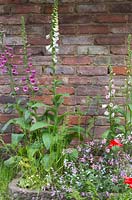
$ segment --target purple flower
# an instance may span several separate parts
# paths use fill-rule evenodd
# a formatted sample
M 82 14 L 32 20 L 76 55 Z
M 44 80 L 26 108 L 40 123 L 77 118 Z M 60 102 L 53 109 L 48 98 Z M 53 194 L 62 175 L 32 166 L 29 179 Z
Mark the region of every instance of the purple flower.
M 17 91 L 19 90 L 19 87 L 14 87 L 14 90 Z
M 34 85 L 36 82 L 34 78 L 31 78 L 30 81 L 30 83 Z
M 24 86 L 23 89 L 24 92 L 27 92 L 29 88 L 27 87 L 29 86 Z
M 31 66 L 32 68 L 32 63 L 31 62 L 28 64 L 30 68 Z
M 26 81 L 26 77 L 22 77 L 21 79 L 23 83 L 24 82 Z
M 36 70 L 34 69 L 30 71 L 33 73 L 31 74 L 35 74 L 36 72 Z
M 33 88 L 34 91 L 38 91 L 39 89 L 39 87 L 35 86 Z
M 19 73 L 16 71 L 17 70 L 13 68 L 12 70 L 12 74 L 15 75 L 17 75 Z
M 30 73 L 30 69 L 28 67 L 26 70 L 27 73 Z

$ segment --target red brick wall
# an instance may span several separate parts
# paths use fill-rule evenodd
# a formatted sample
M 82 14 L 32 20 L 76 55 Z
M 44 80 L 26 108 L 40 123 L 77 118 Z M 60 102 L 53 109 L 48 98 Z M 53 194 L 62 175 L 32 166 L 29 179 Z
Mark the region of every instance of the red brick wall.
M 57 69 L 57 73 L 62 80 L 64 85 L 59 91 L 64 93 L 67 92 L 71 94 L 71 96 L 66 98 L 62 110 L 70 109 L 75 111 L 79 105 L 80 109 L 84 111 L 88 110 L 86 103 L 87 99 L 87 96 L 94 96 L 98 94 L 104 98 L 105 92 L 104 86 L 108 84 L 108 66 L 109 58 L 111 58 L 111 63 L 117 75 L 114 82 L 118 85 L 123 83 L 125 68 L 125 60 L 127 52 L 127 45 L 126 47 L 128 33 L 132 33 L 132 3 L 130 0 L 126 1 L 122 0 L 60 0 L 59 12 L 60 32 L 60 42 L 59 63 Z M 31 45 L 33 61 L 34 66 L 37 68 L 41 84 L 47 84 L 51 83 L 50 71 L 49 68 L 51 57 L 46 51 L 45 46 L 50 43 L 46 38 L 50 28 L 50 15 L 52 11 L 52 0 L 0 0 L 0 27 L 6 34 L 6 43 L 14 47 L 16 56 L 13 60 L 14 63 L 19 64 L 19 49 L 21 48 L 20 23 L 20 19 L 22 15 L 25 16 L 28 40 Z M 1 126 L 12 114 L 5 113 L 4 108 L 5 103 L 14 101 L 9 96 L 9 81 L 7 77 L 0 77 L 0 122 Z M 99 107 L 98 112 L 99 117 L 96 123 L 95 131 L 99 136 L 107 126 L 106 121 L 103 116 L 103 110 Z M 50 94 L 48 97 L 46 89 L 43 92 L 43 96 L 38 96 L 38 99 L 42 99 L 45 103 L 49 103 L 51 99 Z M 89 115 L 95 115 L 95 106 L 92 106 L 89 111 Z M 76 123 L 77 119 L 70 117 L 71 122 L 72 124 Z M 122 98 L 118 94 L 117 101 L 122 101 Z M 85 118 L 83 118 L 82 122 L 85 126 Z

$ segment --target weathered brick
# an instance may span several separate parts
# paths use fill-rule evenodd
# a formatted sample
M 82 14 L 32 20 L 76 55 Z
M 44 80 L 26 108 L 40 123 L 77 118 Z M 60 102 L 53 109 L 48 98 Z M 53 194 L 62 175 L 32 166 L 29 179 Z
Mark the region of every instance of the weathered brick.
M 38 14 L 41 13 L 41 6 L 40 5 L 36 5 L 30 4 L 32 5 L 14 5 L 11 7 L 11 11 L 12 13 L 21 14 L 36 13 Z
M 61 93 L 64 94 L 66 93 L 72 95 L 76 92 L 75 91 L 73 87 L 60 86 L 62 87 L 57 88 L 57 93 Z
M 67 45 L 62 45 L 64 46 L 59 46 L 59 50 L 58 54 L 61 55 L 66 55 L 64 54 L 68 55 L 66 54 L 72 55 L 70 54 L 75 54 L 76 50 L 76 46 L 73 46 L 69 45 L 71 46 Z
M 39 81 L 40 85 L 50 85 L 52 83 L 53 77 L 48 75 L 43 75 L 39 77 Z
M 43 0 L 29 0 L 30 3 L 39 3 L 44 4 L 42 3 L 47 3 L 49 1 Z M 49 4 L 50 3 L 52 2 L 53 4 L 53 0 L 50 0 Z
M 18 25 L 5 25 L 4 28 L 4 32 L 9 35 L 20 35 L 21 33 L 21 27 Z
M 102 54 L 106 55 L 109 54 L 109 48 L 105 46 L 99 46 L 95 45 L 93 46 L 78 46 L 78 50 L 77 48 L 78 52 L 78 54 L 83 54 L 98 55 L 104 55 Z
M 85 4 L 81 5 L 77 5 L 76 9 L 78 13 L 86 13 L 93 12 L 91 13 L 98 12 L 105 12 L 106 11 L 106 7 L 105 4 Z
M 4 115 L 0 114 L 0 121 L 1 123 L 5 123 L 6 122 L 12 118 L 15 118 L 16 116 L 17 115 L 9 114 L 11 115 L 7 114 L 2 114 Z
M 95 67 L 87 66 L 81 66 L 77 68 L 77 73 L 80 75 L 91 75 L 89 76 L 93 75 L 95 76 L 98 75 L 106 75 L 107 73 L 107 67 L 102 67 L 96 66 L 98 67 L 93 66 Z
M 120 3 L 116 4 L 118 3 L 114 3 L 110 5 L 109 10 L 110 12 L 119 13 L 131 13 L 132 11 L 132 4 L 130 3 L 122 3 L 118 4 Z
M 12 15 L 10 16 L 0 16 L 0 24 L 12 24 L 10 25 L 15 24 L 19 24 L 20 26 L 21 22 L 21 15 L 17 15 L 13 16 Z M 27 17 L 25 16 L 24 15 L 25 19 L 25 23 L 27 21 Z
M 3 94 L 8 94 L 12 91 L 11 90 L 10 86 L 6 85 L 0 85 L 0 94 L 5 95 Z
M 27 27 L 26 25 L 26 30 L 27 34 L 31 34 L 44 35 L 44 29 L 43 25 L 28 25 Z
M 75 57 L 66 57 L 62 58 L 62 64 L 71 65 L 69 64 L 73 65 L 76 64 L 74 65 L 78 64 L 77 65 L 81 64 L 85 65 L 86 64 L 90 64 L 91 62 L 91 58 L 88 56 L 75 56 L 77 57 L 73 56 Z
M 32 56 L 32 61 L 33 65 L 50 65 L 51 63 L 51 56 L 34 56 L 33 58 Z
M 18 36 L 8 37 L 8 36 L 4 38 L 4 44 L 11 45 L 22 45 L 22 38 Z
M 112 65 L 116 65 L 120 66 L 120 65 L 124 66 L 126 62 L 125 61 L 125 56 L 121 55 L 122 56 L 116 55 L 112 55 L 110 60 Z
M 110 15 L 112 14 L 99 14 L 101 15 L 97 15 L 94 17 L 94 21 L 96 22 L 103 23 L 123 23 L 127 22 L 127 16 L 123 15 L 116 14 Z
M 98 126 L 108 126 L 109 124 L 107 119 L 105 118 L 107 117 L 102 116 L 98 116 L 95 121 L 95 125 Z
M 0 135 L 2 139 L 6 144 L 11 143 L 11 132 L 10 134 L 8 133 L 9 134 L 3 133 L 5 134 Z
M 44 36 L 36 35 L 28 35 L 28 43 L 31 45 L 46 45 L 50 44 L 50 40 L 47 40 Z
M 61 15 L 59 19 L 60 24 L 87 24 L 89 21 L 89 24 L 92 20 L 92 16 L 90 15 L 77 15 L 73 14 L 71 15 Z
M 125 25 L 118 25 L 114 26 L 110 26 L 110 27 L 109 29 L 111 33 L 116 33 L 114 34 L 120 33 L 118 34 L 124 33 L 128 33 L 129 32 L 130 34 L 130 28 L 129 28 Z
M 0 0 L 0 4 L 13 4 L 11 3 L 16 4 L 27 3 L 28 0 Z
M 110 47 L 110 51 L 112 54 L 121 55 L 126 55 L 128 50 L 127 51 L 127 47 L 123 46 L 112 46 Z
M 73 34 L 72 35 L 76 33 L 77 31 L 77 27 L 72 25 L 70 26 L 64 25 L 60 25 L 60 31 L 59 31 L 61 35 L 66 35 L 71 34 L 69 35 Z
M 10 6 L 5 5 L 7 6 L 4 5 L 0 5 L 0 12 L 1 16 L 3 14 L 10 14 Z
M 10 96 L 0 95 L 0 104 L 4 104 L 13 103 L 15 102 L 15 98 L 13 98 L 13 97 L 9 95 Z
M 68 66 L 64 65 L 66 66 L 60 65 L 59 64 L 56 68 L 56 74 L 59 75 L 63 75 L 61 74 L 68 75 L 73 75 L 75 72 L 75 67 L 71 66 Z M 44 72 L 47 74 L 52 74 L 52 72 L 51 68 L 45 68 Z
M 62 14 L 73 13 L 74 9 L 74 5 L 68 4 L 70 5 L 66 4 L 61 5 L 63 4 L 59 5 L 59 13 Z M 44 8 L 44 12 L 43 10 L 44 14 L 51 14 L 53 9 L 52 5 L 48 4 L 50 5 L 45 5 Z
M 79 107 L 81 111 L 87 113 L 87 115 L 92 116 L 94 116 L 103 115 L 104 113 L 103 109 L 101 107 L 93 106 L 88 106 L 90 107 L 81 105 L 80 107 Z
M 63 36 L 62 39 L 62 43 L 65 44 L 70 44 L 68 45 L 73 44 L 91 44 L 92 46 L 93 42 L 93 37 L 89 36 L 75 36 L 77 37 L 73 36 Z
M 51 105 L 52 104 L 52 100 L 53 96 L 51 95 L 42 95 L 44 96 L 39 96 L 35 97 L 36 100 L 41 101 L 46 104 Z
M 76 100 L 75 96 L 71 96 L 71 95 L 68 97 L 64 97 L 64 100 L 63 105 L 68 106 L 75 106 L 76 104 Z
M 89 95 L 87 96 L 91 96 L 104 95 L 105 93 L 104 94 L 105 89 L 102 87 L 100 87 L 92 85 L 88 85 L 86 86 L 78 86 L 77 89 L 77 95 L 85 96 Z
M 95 40 L 95 44 L 99 44 L 108 45 L 106 44 L 113 45 L 124 45 L 125 43 L 125 37 L 123 36 L 108 36 L 104 37 L 96 37 Z
M 102 139 L 102 134 L 110 127 L 108 126 L 95 126 L 94 129 L 94 134 L 96 138 L 101 139 Z
M 39 14 L 35 15 L 37 14 L 32 14 L 34 15 L 29 16 L 28 21 L 30 25 L 30 23 L 35 24 L 42 24 L 40 23 L 45 24 L 52 22 L 51 21 L 51 16 L 50 15 L 46 15 L 40 14 L 42 15 Z
M 106 76 L 89 76 L 89 78 L 86 74 L 86 76 L 74 76 L 67 78 L 69 77 L 64 77 L 63 80 L 64 83 L 67 84 L 82 85 L 88 85 L 86 84 L 95 85 L 106 85 L 108 82 L 108 77 Z
M 86 116 L 81 116 L 71 115 L 68 117 L 68 121 L 70 125 L 75 125 L 79 124 L 84 125 L 88 124 L 88 120 L 92 117 Z
M 111 57 L 108 56 L 97 56 L 93 58 L 93 63 L 98 66 L 98 65 L 100 66 L 104 65 L 102 66 L 107 66 L 109 62 L 109 58 Z
M 127 69 L 126 67 L 120 66 L 113 66 L 113 72 L 118 75 L 126 75 Z
M 100 25 L 101 26 L 95 25 L 79 25 L 78 28 L 78 33 L 81 34 L 108 34 L 109 33 L 109 29 L 108 26 Z

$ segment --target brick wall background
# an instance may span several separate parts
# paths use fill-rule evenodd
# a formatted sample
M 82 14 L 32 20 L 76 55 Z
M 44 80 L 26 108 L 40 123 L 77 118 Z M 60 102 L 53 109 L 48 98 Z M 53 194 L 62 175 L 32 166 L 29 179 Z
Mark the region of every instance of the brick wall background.
M 132 32 L 132 1 L 130 0 L 60 0 L 59 12 L 60 32 L 60 42 L 59 63 L 57 69 L 57 74 L 63 82 L 63 86 L 59 90 L 59 92 L 70 93 L 71 96 L 65 99 L 62 111 L 69 109 L 75 111 L 78 107 L 83 111 L 88 111 L 88 115 L 97 115 L 96 109 L 99 116 L 96 122 L 95 133 L 99 136 L 106 128 L 108 124 L 103 116 L 103 110 L 93 105 L 88 110 L 87 101 L 87 96 L 101 95 L 103 101 L 105 101 L 105 86 L 108 82 L 108 63 L 110 58 L 115 73 L 117 74 L 115 78 L 115 84 L 118 86 L 123 84 L 126 62 L 125 62 L 127 51 L 127 34 Z M 20 20 L 22 14 L 25 18 L 26 22 L 26 28 L 28 36 L 28 40 L 31 45 L 31 51 L 33 59 L 33 63 L 37 70 L 39 75 L 41 84 L 50 84 L 51 82 L 49 64 L 50 66 L 51 56 L 46 52 L 45 45 L 49 44 L 49 40 L 46 40 L 46 36 L 49 32 L 53 0 L 0 0 L 0 29 L 5 32 L 6 36 L 5 37 L 6 43 L 14 47 L 15 56 L 13 59 L 13 63 L 19 65 L 19 52 L 22 43 L 21 39 Z M 1 126 L 13 115 L 6 112 L 4 108 L 5 104 L 14 101 L 9 95 L 9 78 L 1 76 L 0 81 L 0 122 Z M 45 89 L 42 96 L 35 97 L 46 103 L 51 103 L 51 97 Z M 77 119 L 75 116 L 71 116 L 69 121 L 73 124 L 77 123 Z M 117 93 L 117 101 L 122 102 L 123 98 Z M 87 124 L 87 118 L 83 117 L 82 122 L 83 126 Z

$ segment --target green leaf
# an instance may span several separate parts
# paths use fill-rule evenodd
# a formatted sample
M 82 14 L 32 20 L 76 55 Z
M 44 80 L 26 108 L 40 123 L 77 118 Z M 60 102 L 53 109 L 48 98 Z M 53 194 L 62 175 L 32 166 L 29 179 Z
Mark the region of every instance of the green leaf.
M 43 165 L 45 170 L 48 171 L 50 170 L 51 164 L 52 163 L 50 157 L 50 155 L 49 154 L 45 154 L 42 160 L 41 161 L 42 165 Z
M 132 113 L 132 104 L 128 104 L 129 109 Z
M 74 126 L 70 128 L 69 127 L 69 132 L 74 133 L 82 133 L 86 130 L 82 127 L 78 126 Z
M 24 129 L 28 130 L 29 127 L 28 126 L 26 123 L 26 120 L 25 122 L 23 118 L 16 118 L 14 122 L 14 124 L 19 125 L 24 131 Z
M 5 132 L 5 131 L 8 127 L 10 124 L 14 124 L 15 123 L 15 119 L 10 119 L 3 127 L 1 130 L 2 133 Z
M 34 155 L 38 150 L 39 149 L 35 149 L 31 146 L 27 148 L 27 154 L 29 159 L 32 159 Z
M 51 125 L 45 122 L 40 121 L 42 122 L 37 122 L 31 126 L 30 131 L 34 131 L 39 129 L 49 127 Z
M 126 132 L 125 127 L 122 125 L 121 125 L 117 127 L 117 129 L 124 133 Z
M 110 130 L 107 130 L 102 134 L 102 138 L 105 139 L 107 138 L 110 132 Z
M 49 150 L 52 142 L 52 136 L 50 134 L 46 133 L 44 133 L 42 137 L 43 141 L 44 144 L 47 150 Z
M 16 157 L 12 156 L 14 157 L 11 157 L 5 161 L 4 162 L 5 166 L 10 166 L 15 164 L 16 162 Z
M 30 117 L 31 114 L 27 109 L 24 114 L 24 118 L 26 122 Z
M 18 146 L 18 144 L 22 139 L 24 136 L 24 134 L 12 134 L 11 136 L 11 140 L 12 144 L 16 146 L 17 144 Z
M 46 107 L 47 107 L 47 105 L 43 103 L 39 102 L 36 103 L 31 106 L 33 108 Z
M 73 148 L 71 153 L 69 155 L 72 160 L 76 160 L 78 157 L 78 150 L 74 148 Z

